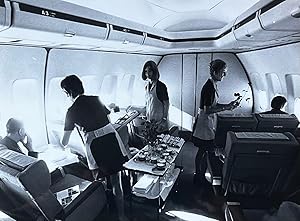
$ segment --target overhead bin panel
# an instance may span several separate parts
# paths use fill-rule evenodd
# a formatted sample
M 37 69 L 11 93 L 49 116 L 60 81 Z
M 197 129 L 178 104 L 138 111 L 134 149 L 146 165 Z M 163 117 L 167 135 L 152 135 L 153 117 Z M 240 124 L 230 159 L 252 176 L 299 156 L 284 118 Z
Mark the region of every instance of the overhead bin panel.
M 259 13 L 259 16 L 263 29 L 273 31 L 295 31 L 299 32 L 300 30 L 300 2 L 295 0 L 290 0 L 286 1 L 280 0 L 275 0 L 270 3 L 261 9 Z
M 172 43 L 167 39 L 163 37 L 156 35 L 147 33 L 146 36 L 144 43 L 144 45 L 157 47 L 160 48 L 170 48 Z
M 117 41 L 119 41 L 123 43 L 124 44 L 134 43 L 137 44 L 143 44 L 145 36 L 145 34 L 141 31 L 136 30 L 125 27 L 114 25 L 110 25 L 110 32 L 108 38 L 108 40 Z
M 64 13 L 61 8 L 55 9 L 55 4 L 50 4 L 52 8 L 44 8 L 32 5 L 21 3 L 12 2 L 13 14 L 13 22 L 11 27 L 4 33 L 9 37 L 14 37 L 18 36 L 20 39 L 43 40 L 47 40 L 52 42 L 75 43 L 84 43 L 88 39 L 90 44 L 91 42 L 96 43 L 106 38 L 108 31 L 108 24 L 93 19 L 85 18 L 75 15 L 77 14 Z M 74 6 L 74 11 L 78 10 L 78 6 Z
M 8 1 L 0 0 L 0 31 L 7 29 L 10 25 L 11 21 L 11 10 L 10 3 Z
M 292 34 L 296 32 L 278 31 L 267 31 L 262 28 L 256 12 L 241 20 L 238 18 L 233 27 L 233 32 L 235 36 L 236 40 L 245 41 L 268 41 L 278 39 Z

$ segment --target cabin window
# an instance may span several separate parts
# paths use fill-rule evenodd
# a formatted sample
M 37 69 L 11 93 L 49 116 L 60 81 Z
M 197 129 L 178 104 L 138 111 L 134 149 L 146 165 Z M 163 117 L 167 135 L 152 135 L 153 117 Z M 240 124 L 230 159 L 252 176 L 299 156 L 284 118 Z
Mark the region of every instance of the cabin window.
M 251 73 L 253 74 L 250 74 L 252 81 L 253 85 L 253 89 L 257 92 L 255 94 L 254 92 L 255 98 L 255 112 L 263 112 L 267 110 L 269 110 L 268 109 L 270 105 L 269 97 L 268 95 L 266 82 L 265 75 L 260 74 L 256 73 Z
M 41 135 L 39 133 L 43 127 L 44 120 L 43 117 L 43 105 L 40 100 L 38 94 L 40 94 L 40 89 L 38 80 L 34 79 L 20 79 L 14 81 L 12 87 L 12 102 L 11 117 L 15 117 L 23 121 L 26 130 L 32 138 L 35 144 L 39 143 Z
M 287 76 L 286 74 L 286 79 L 288 98 L 288 103 L 289 111 L 290 113 L 294 113 L 300 121 L 300 89 L 297 85 L 298 82 L 300 82 L 300 74 L 288 74 Z
M 118 83 L 118 75 L 105 75 L 103 79 L 100 90 L 100 100 L 107 106 L 111 103 L 115 103 L 116 101 L 116 94 Z
M 85 75 L 87 76 L 82 76 L 81 79 L 83 81 L 83 85 L 85 92 L 85 94 L 89 95 L 93 95 L 97 96 L 99 93 L 100 88 L 99 81 L 100 83 L 100 78 L 94 75 Z
M 125 108 L 130 105 L 132 104 L 133 90 L 134 83 L 135 79 L 135 75 L 129 74 L 125 74 L 122 78 L 121 83 L 119 86 L 117 90 L 116 97 L 116 104 L 121 108 Z
M 277 74 L 275 73 L 267 73 L 266 76 L 268 86 L 269 96 L 269 100 L 271 101 L 273 97 L 279 95 L 283 95 L 282 86 L 280 82 L 280 80 Z
M 61 89 L 60 84 L 60 83 L 63 79 L 63 77 L 55 77 L 57 78 L 52 78 L 49 83 L 48 91 L 47 98 L 48 96 L 46 108 L 47 114 L 47 118 L 48 118 L 50 122 L 62 125 L 64 124 L 64 119 L 67 109 L 71 104 L 71 100 L 65 95 Z

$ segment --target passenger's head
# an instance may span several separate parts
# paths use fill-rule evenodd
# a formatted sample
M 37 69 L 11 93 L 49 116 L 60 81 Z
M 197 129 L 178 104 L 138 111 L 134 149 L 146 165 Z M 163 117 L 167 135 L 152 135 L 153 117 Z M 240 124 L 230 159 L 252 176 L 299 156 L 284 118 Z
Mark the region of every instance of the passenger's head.
M 223 60 L 217 59 L 210 62 L 210 74 L 213 80 L 216 81 L 221 81 L 226 74 L 227 70 L 227 66 L 225 62 Z
M 25 138 L 26 134 L 23 123 L 19 120 L 12 118 L 10 118 L 6 124 L 7 134 L 17 136 L 19 137 L 19 141 L 20 140 Z
M 271 103 L 271 107 L 274 109 L 275 109 L 279 110 L 283 108 L 287 102 L 286 98 L 283 96 L 276 96 L 272 99 Z
M 149 79 L 153 81 L 158 80 L 160 76 L 159 73 L 157 66 L 155 62 L 150 60 L 151 61 L 147 61 L 144 65 L 142 73 L 142 79 L 144 80 Z
M 73 99 L 75 99 L 78 95 L 82 95 L 84 92 L 84 90 L 82 82 L 76 75 L 70 75 L 66 77 L 61 81 L 61 88 L 66 92 L 67 96 L 69 96 Z

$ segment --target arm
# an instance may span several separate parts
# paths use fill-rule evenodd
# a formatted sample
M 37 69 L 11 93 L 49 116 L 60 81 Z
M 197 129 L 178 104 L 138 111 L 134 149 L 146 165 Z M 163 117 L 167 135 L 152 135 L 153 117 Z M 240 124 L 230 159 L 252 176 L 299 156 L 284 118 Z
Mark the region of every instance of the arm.
M 72 131 L 73 130 L 69 131 L 64 131 L 63 137 L 61 143 L 64 147 L 69 143 L 70 138 Z
M 168 118 L 169 110 L 169 100 L 164 100 L 163 103 L 163 119 L 167 119 Z
M 227 110 L 231 110 L 232 108 L 233 107 L 229 104 L 231 103 L 227 104 L 218 104 L 214 106 L 204 106 L 204 110 L 206 114 L 209 114 L 221 112 Z
M 23 145 L 29 152 L 33 152 L 32 143 L 32 139 L 27 133 L 25 139 L 23 140 L 21 140 L 21 142 Z M 26 137 L 27 137 L 27 142 L 25 142 Z

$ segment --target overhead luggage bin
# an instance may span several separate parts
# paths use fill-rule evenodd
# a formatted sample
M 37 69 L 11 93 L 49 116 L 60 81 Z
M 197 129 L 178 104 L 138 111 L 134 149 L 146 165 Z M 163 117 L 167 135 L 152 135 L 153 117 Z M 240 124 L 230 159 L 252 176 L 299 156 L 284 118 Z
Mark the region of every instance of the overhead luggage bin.
M 2 31 L 8 28 L 9 28 L 10 24 L 11 24 L 11 11 L 10 2 L 4 0 L 0 0 L 0 31 Z
M 136 30 L 129 28 L 116 25 L 110 25 L 110 30 L 108 38 L 108 40 L 117 41 L 119 41 L 123 43 L 124 44 L 132 44 L 132 43 L 141 45 L 144 41 L 145 35 L 142 31 Z
M 160 48 L 171 48 L 172 44 L 172 40 L 158 35 L 147 33 L 146 36 L 144 43 L 144 45 L 157 47 Z
M 295 0 L 284 1 L 282 0 L 276 0 L 278 1 L 273 1 L 271 2 L 267 5 L 262 8 L 259 12 L 259 18 L 263 29 L 273 31 L 281 31 L 300 32 L 300 21 L 299 23 L 300 15 L 300 2 Z
M 10 28 L 1 35 L 4 37 L 19 38 L 22 40 L 30 39 L 31 40 L 40 40 L 52 42 L 69 43 L 79 43 L 96 44 L 107 38 L 108 32 L 108 25 L 102 21 L 105 15 L 96 11 L 66 2 L 54 0 L 48 1 L 19 0 L 18 2 L 12 2 L 12 7 L 13 21 Z M 87 19 L 86 15 L 90 15 Z
M 263 29 L 260 23 L 258 16 L 258 12 L 256 12 L 245 18 L 238 18 L 235 23 L 233 27 L 233 32 L 237 41 L 268 41 L 277 39 L 294 34 L 297 32 L 283 31 L 267 31 Z

